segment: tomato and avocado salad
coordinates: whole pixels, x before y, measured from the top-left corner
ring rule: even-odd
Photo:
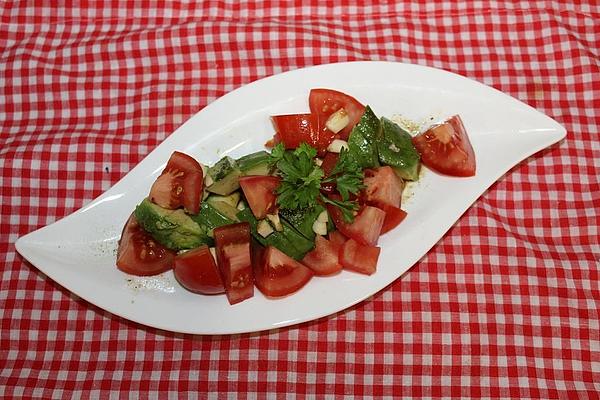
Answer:
[[[189,291],[203,295],[225,294],[232,305],[253,297],[255,287],[266,296],[274,298],[290,295],[308,283],[313,276],[331,276],[344,269],[367,275],[375,274],[381,249],[377,246],[380,235],[393,230],[408,214],[400,207],[405,182],[418,180],[421,164],[440,174],[461,177],[474,176],[476,167],[474,151],[458,114],[414,136],[388,118],[377,117],[371,107],[340,91],[319,88],[309,91],[309,113],[271,116],[275,134],[267,144],[271,151],[263,150],[235,159],[227,155],[210,167],[201,164],[191,156],[177,151],[172,154],[163,171],[153,184],[147,197],[138,204],[126,223],[119,242],[116,265],[123,272],[142,276],[158,274],[172,269],[178,282]]]

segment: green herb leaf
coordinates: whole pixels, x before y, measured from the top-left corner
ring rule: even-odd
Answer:
[[[347,222],[351,222],[354,217],[353,212],[359,208],[357,202],[349,199],[351,194],[357,194],[362,187],[363,175],[360,166],[348,151],[342,149],[339,159],[328,178],[324,179],[324,171],[314,162],[318,151],[304,142],[296,149],[286,151],[282,143],[274,147],[271,153],[270,163],[276,166],[278,174],[282,179],[277,191],[277,202],[281,208],[295,210],[300,208],[311,207],[320,202],[331,204],[339,208]],[[320,192],[321,186],[325,182],[334,182],[337,188],[342,200],[331,199]]]
[[[335,182],[338,191],[342,197],[342,200],[347,201],[349,198],[349,194],[356,194],[364,187],[363,182],[363,174],[360,166],[349,151],[342,149],[338,161],[330,173],[330,177],[325,180],[325,182]]]

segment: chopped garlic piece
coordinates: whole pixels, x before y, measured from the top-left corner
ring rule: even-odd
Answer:
[[[323,222],[316,220],[313,224],[312,229],[315,234],[320,235],[322,236],[327,234],[327,224]]]
[[[340,139],[336,139],[332,141],[326,149],[330,152],[336,153],[340,153],[342,148],[347,149],[348,149],[348,143],[345,141]]]
[[[207,187],[211,186],[214,182],[213,178],[210,175],[206,174],[205,177],[204,182],[206,187]]]
[[[276,230],[280,233],[283,229],[283,227],[280,220],[279,215],[278,213],[275,214],[267,214],[266,217],[271,223],[275,229]]]
[[[350,121],[348,114],[344,108],[342,108],[330,115],[328,119],[325,124],[328,129],[334,133],[337,133],[344,129],[349,123]]]
[[[317,221],[324,223],[327,223],[329,219],[328,216],[328,214],[326,210],[325,210],[321,212],[317,218]]]
[[[214,259],[215,258],[216,260],[216,248],[214,247],[210,247],[209,250],[211,253]]]
[[[263,219],[258,222],[257,227],[257,233],[263,237],[265,237],[265,238],[274,232],[273,228],[271,226],[268,221]]]

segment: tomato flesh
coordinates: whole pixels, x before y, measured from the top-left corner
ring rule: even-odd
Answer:
[[[374,246],[377,242],[380,235],[385,217],[385,212],[377,207],[368,206],[364,206],[355,217],[353,222],[349,223],[345,221],[341,212],[337,207],[328,204],[327,207],[328,212],[338,230],[345,236],[353,239],[362,244],[367,245]]]
[[[269,246],[263,251],[259,250],[259,254],[255,256],[254,269],[255,282],[257,287],[265,296],[274,297],[279,297],[288,295],[295,292],[301,288],[310,280],[313,275],[312,270],[306,266],[286,255],[275,247]]]
[[[195,293],[210,295],[224,293],[225,289],[217,266],[208,246],[204,245],[179,255],[175,259],[174,274],[177,280],[184,288]]]
[[[476,165],[475,154],[461,119],[457,114],[443,123],[432,127],[426,131],[418,135],[413,138],[413,144],[419,153],[424,164],[435,171],[452,176],[467,177],[475,175]]]
[[[171,156],[164,170],[154,183],[151,188],[149,197],[152,202],[164,208],[171,209],[176,209],[183,206],[186,211],[195,214],[199,212],[203,186],[203,173],[200,164],[190,156],[180,152],[175,151]]]
[[[339,248],[337,244],[333,243],[321,236],[317,235],[315,238],[315,248],[304,256],[301,262],[312,270],[315,275],[330,275],[340,271],[342,267],[338,259]]]
[[[312,114],[316,117],[318,129],[322,134],[332,133],[325,125],[329,117],[335,112],[344,108],[349,118],[349,124],[337,134],[340,138],[346,140],[353,128],[359,121],[363,114],[365,109],[364,105],[354,98],[344,93],[330,89],[317,88],[311,90],[309,96],[309,106]]]
[[[352,239],[345,242],[340,252],[340,261],[344,268],[347,269],[364,274],[369,275],[373,274],[376,270],[380,251],[379,247],[364,245]]]
[[[381,208],[382,205],[387,205],[398,208],[401,202],[403,187],[403,182],[389,165],[375,169],[368,169],[364,171],[364,185],[366,186],[363,192],[364,200],[367,204],[373,205]]]
[[[139,276],[146,276],[155,275],[166,271],[172,268],[175,258],[176,253],[157,242],[142,228],[133,214],[132,214],[126,223],[119,242],[116,265],[123,272]]]
[[[392,206],[384,204],[381,209],[385,212],[385,218],[382,226],[381,233],[382,234],[386,233],[390,231],[396,227],[404,220],[407,215],[405,211],[397,207]]]
[[[271,214],[275,212],[277,207],[276,202],[277,201],[276,190],[279,185],[281,180],[279,177],[271,176],[250,175],[250,176],[239,177],[239,184],[254,215],[257,219],[261,219],[265,218],[267,214]]]
[[[254,292],[254,281],[252,265],[250,242],[251,242],[250,230],[250,226],[247,222],[239,223],[222,226],[214,229],[214,235],[216,250],[217,262],[223,282],[228,300],[232,305],[240,302],[253,296]]]
[[[343,235],[340,231],[336,230],[335,231],[329,232],[328,239],[329,237],[329,242],[334,245],[339,256],[339,252],[343,245],[348,239],[348,238]]]
[[[282,142],[287,149],[296,149],[301,143],[305,142],[315,148],[322,154],[333,140],[335,135],[331,132],[319,131],[317,118],[312,114],[290,114],[288,115],[277,115],[271,117],[274,127],[276,131],[275,142]]]

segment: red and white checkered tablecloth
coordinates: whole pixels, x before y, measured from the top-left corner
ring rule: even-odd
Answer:
[[[0,252],[2,256],[0,288],[0,398],[293,398],[316,397],[600,399],[600,185],[600,5],[594,1],[445,1],[198,1],[6,1],[0,4]],[[425,257],[404,276],[368,300],[328,318],[268,332],[227,336],[189,336],[148,328],[117,317],[78,298],[46,277],[15,252],[14,242],[20,236],[70,214],[108,189],[190,116],[221,95],[256,79],[305,66],[352,60],[392,60],[442,68],[481,81],[526,102],[566,126],[567,139],[517,165],[487,191]]]

